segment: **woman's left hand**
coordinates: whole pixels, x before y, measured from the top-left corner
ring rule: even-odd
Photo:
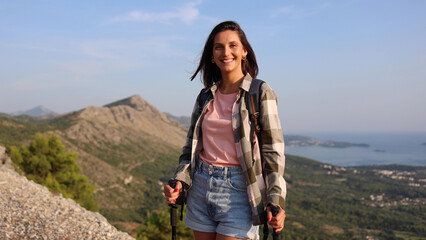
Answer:
[[[274,218],[272,215],[272,213],[269,207],[267,209],[267,218],[270,226],[277,230],[276,231],[276,232],[280,232],[284,227],[285,218],[286,218],[285,210],[283,210],[280,206],[280,209],[278,213]],[[277,204],[272,204],[275,205]]]

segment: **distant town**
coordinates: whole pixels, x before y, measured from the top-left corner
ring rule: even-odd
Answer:
[[[372,194],[367,197],[363,197],[360,199],[362,203],[368,206],[375,207],[394,207],[398,206],[421,205],[426,205],[426,198],[413,198],[405,197],[401,199],[397,200],[393,200],[384,193],[378,194]],[[426,188],[426,178],[421,178],[417,177],[417,173],[413,171],[399,170],[392,170],[372,169],[373,173],[381,178],[387,178],[392,179],[396,181],[405,181],[409,187],[422,188]],[[322,167],[329,170],[325,174],[339,177],[346,172],[350,172],[356,174],[367,174],[367,170],[363,170],[352,168],[338,167],[326,164],[325,163]],[[336,181],[346,181],[346,178],[336,178]]]

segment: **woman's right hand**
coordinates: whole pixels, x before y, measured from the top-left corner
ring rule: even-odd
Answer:
[[[179,197],[179,193],[182,188],[182,184],[180,181],[176,181],[176,184],[174,189],[168,184],[164,186],[163,191],[165,197],[168,204],[173,204],[175,203],[177,198]]]

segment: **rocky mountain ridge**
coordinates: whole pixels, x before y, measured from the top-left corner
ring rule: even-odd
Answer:
[[[84,109],[78,114],[78,118],[87,122],[95,123],[95,125],[102,125],[109,128],[121,128],[126,127],[136,131],[141,131],[181,147],[183,141],[182,134],[185,134],[185,129],[176,121],[168,117],[138,95],[134,95],[134,96],[108,104],[103,107],[99,107],[91,106]],[[120,138],[112,133],[112,141],[119,142]]]

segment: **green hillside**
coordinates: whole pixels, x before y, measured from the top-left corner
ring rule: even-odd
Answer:
[[[426,178],[426,167],[411,167],[409,172],[400,166],[393,166],[394,176],[401,176],[401,179],[393,179],[392,175],[386,176],[380,173],[383,168],[390,168],[386,166],[380,166],[357,168],[345,168],[328,165],[304,158],[288,155],[286,163],[286,178],[288,182],[287,226],[286,239],[305,239],[304,237],[313,236],[306,239],[364,239],[368,235],[376,237],[375,239],[422,239],[426,234],[426,195],[425,184],[419,181]],[[411,181],[407,176],[413,177]]]

